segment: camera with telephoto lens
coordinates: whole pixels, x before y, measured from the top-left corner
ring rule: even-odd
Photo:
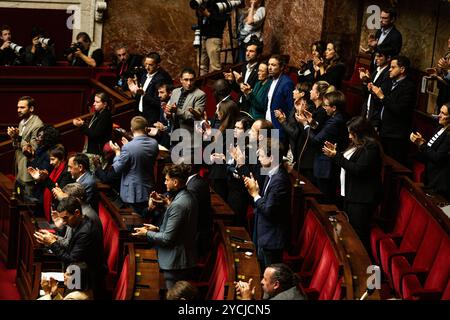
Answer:
[[[14,54],[21,55],[25,52],[25,48],[16,44],[11,42],[10,44],[10,48],[16,53]]]
[[[79,48],[82,52],[84,48],[82,44],[78,42],[74,42],[70,47],[65,49],[64,51],[64,55],[67,55],[65,56],[75,53]]]
[[[209,1],[210,0],[190,0],[190,7],[195,10],[201,7],[206,7],[206,6]]]
[[[227,13],[231,12],[236,8],[242,5],[242,0],[224,0],[216,3],[212,6],[213,10],[214,10],[219,13]]]
[[[52,46],[54,43],[54,41],[50,38],[39,37],[38,40],[41,45]]]
[[[201,32],[200,27],[197,23],[196,25],[192,25],[191,28],[194,32],[194,37],[193,46],[197,48],[201,46]]]

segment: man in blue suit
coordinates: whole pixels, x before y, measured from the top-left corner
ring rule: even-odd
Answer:
[[[268,63],[268,70],[271,83],[268,91],[266,104],[267,106],[266,114],[265,118],[273,123],[275,129],[279,129],[279,137],[281,142],[283,142],[285,137],[284,129],[283,128],[276,118],[274,112],[276,110],[281,110],[284,114],[289,115],[293,107],[293,96],[294,84],[290,77],[283,73],[286,63],[282,56],[278,55],[272,55]]]
[[[137,213],[143,215],[144,211],[147,206],[148,196],[154,189],[154,165],[158,152],[158,145],[157,141],[146,134],[147,120],[141,116],[134,116],[131,121],[131,131],[133,135],[133,139],[129,142],[123,140],[124,144],[121,151],[119,146],[115,143],[109,142],[116,155],[112,165],[115,172],[122,174],[121,179],[120,194],[122,201],[126,203]]]
[[[281,161],[282,157],[282,147],[278,141],[274,139],[269,139],[258,149],[258,158],[263,170],[269,170],[262,188],[260,188],[258,183],[253,176],[244,178],[245,185],[251,197],[253,197],[255,207],[254,211],[255,215],[253,238],[262,270],[274,263],[278,263],[282,262],[283,251],[288,237],[291,197],[291,184],[289,176]]]

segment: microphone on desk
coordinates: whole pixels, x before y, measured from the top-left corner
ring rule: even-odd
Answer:
[[[370,296],[375,292],[376,288],[371,289],[367,288],[363,295],[361,296],[360,300],[364,300],[369,296]]]

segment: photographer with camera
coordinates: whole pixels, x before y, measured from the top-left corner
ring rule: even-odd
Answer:
[[[16,44],[11,41],[12,36],[10,27],[6,25],[2,25],[0,32],[0,38],[2,41],[0,48],[0,66],[16,66],[22,64],[23,58],[24,48]]]
[[[55,56],[53,43],[52,39],[43,37],[44,32],[38,27],[34,27],[31,32],[32,41],[31,45],[27,46],[25,50],[25,65],[32,66],[52,66],[56,65],[56,60]]]
[[[104,59],[104,55],[102,49],[95,49],[90,55],[91,44],[92,42],[90,37],[86,32],[81,32],[77,34],[76,41],[78,42],[72,43],[71,47],[70,47],[65,50],[65,54],[66,58],[72,66],[83,66],[97,67],[102,65]]]
[[[196,7],[196,14],[198,18],[198,24],[200,28],[200,32],[202,41],[201,47],[200,66],[200,76],[204,75],[210,72],[221,70],[220,55],[222,47],[222,39],[225,27],[228,17],[228,13],[217,9],[216,4],[223,1],[217,0],[193,0],[197,5],[191,4],[191,7]]]

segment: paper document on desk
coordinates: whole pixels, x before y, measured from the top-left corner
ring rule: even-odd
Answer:
[[[41,280],[43,279],[47,279],[53,278],[59,282],[64,282],[64,273],[62,272],[42,272],[41,275]]]
[[[448,206],[441,207],[441,209],[450,219],[450,205],[446,205]]]

